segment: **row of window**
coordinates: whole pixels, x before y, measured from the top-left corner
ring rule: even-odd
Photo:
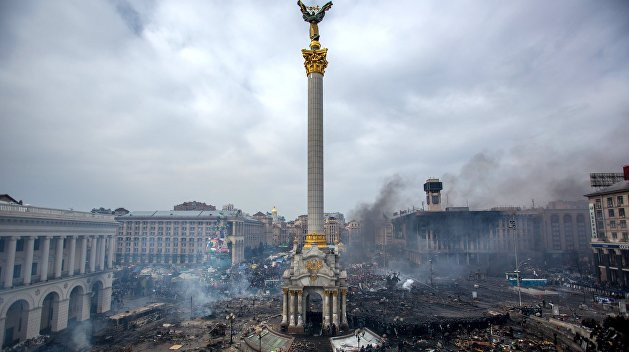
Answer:
[[[618,207],[622,207],[625,203],[623,194],[615,197],[611,197],[611,196],[606,198],[607,207],[610,208],[615,206]],[[601,200],[602,199],[598,198],[595,201],[595,205],[596,209],[600,209],[601,207]]]

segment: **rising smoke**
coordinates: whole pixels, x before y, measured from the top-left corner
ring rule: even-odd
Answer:
[[[362,203],[349,213],[351,219],[357,220],[360,224],[360,235],[364,250],[370,250],[374,248],[376,239],[377,232],[382,228],[386,219],[391,217],[394,210],[399,204],[400,198],[403,191],[409,184],[398,175],[394,175],[385,182],[378,195],[373,203]],[[355,250],[353,254],[359,254]]]
[[[556,153],[552,151],[536,150],[532,147],[524,147],[501,153],[492,153],[484,152],[478,153],[465,163],[457,174],[448,173],[443,175],[444,191],[443,201],[446,206],[468,206],[472,209],[479,210],[499,206],[510,206],[531,207],[534,201],[536,206],[543,206],[553,200],[584,201],[583,195],[589,191],[589,172],[620,172],[622,164],[621,156],[615,159],[612,154],[602,157],[591,152],[583,152],[575,155],[571,154]]]

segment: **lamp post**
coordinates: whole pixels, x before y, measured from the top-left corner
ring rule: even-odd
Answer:
[[[263,325],[263,326],[256,328],[256,335],[258,336],[259,342],[259,351],[262,352],[262,346],[261,342],[263,335],[264,337],[263,333],[264,331],[267,327]]]
[[[230,345],[233,344],[233,321],[235,320],[235,316],[233,313],[229,313],[226,317],[226,321],[227,319],[230,323]]]
[[[520,274],[518,262],[518,242],[516,226],[516,221],[514,217],[513,217],[509,220],[508,224],[508,228],[514,232],[514,236],[515,246],[514,245],[515,253],[515,269],[518,292],[519,306],[521,309],[522,305],[521,294],[520,277]]]
[[[354,333],[358,341],[358,348],[360,351],[360,338],[365,336],[365,330],[362,328],[357,328]]]

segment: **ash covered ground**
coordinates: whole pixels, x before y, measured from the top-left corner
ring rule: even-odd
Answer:
[[[350,330],[340,334],[352,333],[357,328],[367,327],[384,338],[385,345],[364,350],[388,351],[627,351],[628,321],[618,316],[618,303],[601,299],[598,295],[574,289],[570,282],[555,274],[547,288],[523,289],[521,296],[524,309],[520,309],[517,290],[508,284],[504,277],[488,277],[472,270],[458,270],[454,276],[442,270],[431,272],[425,267],[382,265],[370,260],[346,265],[350,285],[347,311]],[[61,333],[14,349],[28,351],[168,351],[174,347],[181,351],[228,351],[247,350],[241,338],[254,335],[262,326],[280,332],[281,297],[279,280],[288,260],[287,253],[267,254],[236,267],[209,265],[194,267],[130,267],[116,272],[112,311],[90,322],[74,326]],[[296,336],[290,351],[327,351],[327,336],[316,337]],[[231,322],[225,318],[232,314],[234,318]]]

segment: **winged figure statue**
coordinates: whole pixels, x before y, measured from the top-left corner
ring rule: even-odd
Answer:
[[[305,6],[301,0],[298,0],[297,4],[300,8],[303,15],[303,19],[310,24],[310,39],[314,41],[319,41],[318,23],[322,21],[325,15],[325,12],[329,10],[333,6],[332,1],[328,2],[321,7],[309,7]]]

